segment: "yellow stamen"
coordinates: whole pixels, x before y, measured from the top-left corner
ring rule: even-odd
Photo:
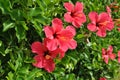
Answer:
[[[45,57],[46,59],[50,59],[52,57],[50,55],[46,55]]]
[[[80,13],[80,14],[77,15],[80,17],[84,16]]]
[[[66,38],[64,37],[59,37],[63,40],[66,40]]]
[[[63,36],[59,38],[64,41],[66,41],[70,39],[66,37],[65,36],[64,38]]]
[[[106,26],[108,22],[109,21],[106,21],[98,24],[105,26]]]

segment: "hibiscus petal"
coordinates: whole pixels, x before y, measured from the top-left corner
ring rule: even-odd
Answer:
[[[107,51],[110,58],[110,59],[114,60],[112,59],[115,59],[116,55],[112,53],[113,51],[113,47],[111,45],[109,46]]]
[[[116,56],[116,55],[112,53],[112,54],[109,55],[110,59],[114,60]]]
[[[118,63],[120,63],[120,57],[118,57]]]
[[[120,63],[120,49],[118,52],[118,63]]]
[[[75,17],[74,18],[74,19],[72,23],[76,28],[82,27],[81,26],[83,22],[81,18],[82,17],[77,16]]]
[[[52,26],[55,32],[57,32],[61,31],[61,30],[63,27],[62,20],[58,18],[54,18],[52,21]]]
[[[83,3],[77,2],[76,2],[74,10],[76,12],[83,12]]]
[[[111,17],[111,10],[109,6],[106,6],[106,10],[110,17]]]
[[[44,29],[45,34],[47,38],[52,39],[54,38],[53,34],[54,34],[53,28],[49,26],[45,26]]]
[[[107,51],[110,52],[107,54],[112,54],[113,50],[113,47],[111,45],[109,46]]]
[[[100,23],[107,22],[105,21],[110,21],[110,16],[107,14],[109,13],[103,12],[100,14],[99,13],[98,22]]]
[[[77,12],[73,14],[74,16],[73,15],[74,20],[78,21],[78,22],[82,23],[86,22],[86,17],[84,13],[82,12],[78,12],[77,14]]]
[[[74,36],[73,31],[72,33],[69,29],[65,29],[61,31],[57,37],[61,40],[66,41],[67,41],[73,38]]]
[[[62,51],[66,52],[68,49],[68,47],[66,41],[60,40],[59,41],[59,47]]]
[[[103,77],[98,80],[107,80],[107,79]]]
[[[106,53],[106,49],[104,48],[102,48],[102,55],[105,55]]]
[[[90,12],[88,15],[92,23],[96,24],[98,17],[98,13],[94,12]]]
[[[68,12],[64,14],[64,20],[69,23],[72,22],[73,18],[72,20],[71,14],[72,13]]]
[[[111,31],[114,27],[114,23],[113,22],[109,22],[106,26],[108,31]]]
[[[56,39],[51,39],[53,40],[48,40],[47,43],[47,45],[46,45],[48,49],[48,50],[52,51],[56,49],[57,49],[58,45],[58,43]]]
[[[76,31],[74,27],[72,26],[68,26],[67,25],[66,30],[72,31],[70,32],[75,36],[76,35]]]
[[[44,38],[43,43],[44,47],[43,45],[43,50],[46,51],[48,51],[47,44],[48,41],[52,39]]]
[[[120,57],[120,49],[118,52],[118,57]]]
[[[46,59],[44,63],[44,69],[48,72],[52,72],[55,68],[55,64],[53,60],[51,59]]]
[[[79,27],[83,24],[82,23],[76,20],[75,19],[72,23],[72,25],[76,27],[77,28],[81,28]]]
[[[42,47],[43,47],[42,43],[40,42],[34,42],[33,44],[32,42],[31,48],[33,53],[38,53],[36,54],[43,55],[44,53],[44,51]]]
[[[65,56],[65,52],[63,51],[61,51],[60,54],[60,59],[61,59]]]
[[[45,59],[44,58],[43,56],[37,55],[34,57],[35,63],[33,63],[33,66],[40,68],[43,68],[45,66],[43,64]]]
[[[53,58],[59,57],[61,59],[64,57],[65,53],[65,52],[58,48],[55,50],[50,52],[50,56]]]
[[[79,16],[81,24],[82,23],[86,22],[86,17],[84,13],[81,13]]]
[[[96,34],[100,37],[105,37],[106,35],[106,30],[102,29],[98,29],[97,33]]]
[[[69,44],[67,44],[70,49],[75,49],[77,46],[77,42],[74,40],[72,40],[67,43]]]
[[[120,28],[117,28],[118,32],[120,32]]]
[[[108,55],[104,55],[104,61],[107,65],[108,64],[109,58],[109,56]]]
[[[71,3],[67,2],[63,4],[65,5],[64,6],[67,11],[72,12],[72,11],[74,7],[75,6]]]
[[[111,10],[109,6],[106,6],[106,9],[107,13],[111,13]]]
[[[96,25],[92,23],[89,23],[87,26],[88,30],[95,32],[97,29]]]
[[[52,59],[57,57],[59,54],[60,52],[58,47],[56,50],[52,51],[49,52],[49,54],[52,58]]]

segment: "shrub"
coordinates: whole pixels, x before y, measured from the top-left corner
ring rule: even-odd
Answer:
[[[89,80],[110,79],[115,78],[119,71],[119,66],[118,61],[119,58],[118,51],[120,48],[119,43],[120,45],[119,21],[120,23],[119,16],[120,12],[119,9],[120,1],[106,0],[100,0],[102,1],[97,0],[93,1],[87,0],[0,0],[0,79],[3,80],[7,79],[8,80]],[[39,61],[40,54],[37,59],[33,57],[37,55],[32,53],[42,54],[36,51],[32,48],[32,44],[37,41],[40,45],[44,43],[45,46],[51,54],[51,55],[44,53],[44,58],[45,64],[40,66],[34,62],[43,63],[43,62]],[[59,26],[59,20],[54,26],[52,21],[57,18],[61,20],[63,24],[63,30],[57,32],[56,30],[54,31],[52,27]],[[105,15],[101,16],[106,19],[99,20],[94,23],[94,20],[90,18],[90,12],[95,12],[99,17],[103,11]],[[102,22],[109,20],[111,24],[106,29],[104,26],[100,27]],[[60,51],[54,52],[56,53],[51,52],[60,47]],[[57,39],[56,44],[52,39]],[[98,35],[96,35],[95,31],[99,31]],[[113,49],[107,49],[111,45]],[[41,48],[37,47],[37,50],[41,50],[43,46]],[[45,44],[44,41],[47,37],[47,41]],[[47,59],[51,59],[49,64],[49,60],[47,63]],[[75,8],[76,5],[82,5]],[[56,32],[57,36],[52,34]],[[50,40],[53,41],[50,45]],[[109,6],[112,9],[110,11]],[[107,12],[106,9],[106,5],[107,6]],[[90,26],[91,24],[92,22],[92,26]],[[110,26],[113,25],[115,26]],[[52,65],[52,70],[51,68]]]

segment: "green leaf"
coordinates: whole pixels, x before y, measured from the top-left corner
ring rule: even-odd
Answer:
[[[22,59],[20,55],[20,53],[19,51],[18,57],[15,63],[15,71],[22,66]]]
[[[11,72],[9,72],[7,78],[6,76],[7,80],[14,80],[14,74]]]
[[[0,39],[0,48],[2,45],[2,41]]]
[[[14,64],[10,61],[8,63],[12,70],[16,71],[15,68]]]
[[[52,21],[48,18],[44,16],[40,15],[35,17],[34,16],[33,21],[36,21],[44,25],[46,25]]]
[[[51,0],[55,3],[59,3],[60,0]]]
[[[41,75],[43,74],[39,71],[41,70],[35,69],[33,69],[27,77],[26,80],[35,80],[33,79],[39,75]],[[38,74],[38,75],[37,76],[37,74]]]
[[[42,11],[44,11],[46,7],[42,1],[40,0],[36,0],[37,3]]]
[[[28,27],[26,23],[24,22],[26,21],[19,21],[19,25],[20,23],[22,27],[26,30],[28,30]]]
[[[85,36],[83,34],[79,34],[75,37],[78,39],[83,38]]]
[[[18,43],[19,42],[27,37],[26,36],[25,34],[26,34],[25,30],[22,26],[18,25],[16,27],[15,25],[16,35],[18,39]]]
[[[51,4],[51,0],[42,0],[45,4],[46,6],[50,4]]]
[[[66,75],[66,80],[75,80],[75,74],[71,73],[71,74]]]
[[[24,12],[19,9],[13,9],[11,13],[10,14],[10,15],[12,19],[12,20],[17,21],[24,21]]]
[[[6,56],[5,49],[4,45],[2,41],[0,41],[0,53],[4,56]]]
[[[30,12],[29,10],[28,15],[32,17],[35,16],[40,15],[41,11],[42,10],[38,7],[34,7],[36,8],[30,8]]]
[[[11,28],[13,28],[15,25],[15,23],[14,23],[9,20],[3,23],[3,30],[4,32]]]
[[[22,75],[27,74],[29,74],[29,67],[25,65],[25,66],[21,68],[17,71],[19,75],[20,74],[24,74]]]
[[[42,26],[36,21],[32,21],[33,25],[34,24],[33,28],[34,27],[39,35],[40,36],[42,36],[42,32],[41,34],[42,30]]]
[[[11,8],[12,8],[9,0],[0,0],[0,9],[1,9],[3,14],[5,14],[9,13]]]
[[[5,54],[7,54],[12,51],[12,49],[6,48],[5,50]]]

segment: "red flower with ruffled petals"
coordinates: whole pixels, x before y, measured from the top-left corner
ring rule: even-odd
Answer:
[[[116,56],[113,52],[113,47],[112,46],[108,46],[110,47],[106,50],[105,48],[102,48],[102,57],[105,63],[108,64],[109,58],[112,60],[114,60]]]
[[[60,48],[63,52],[64,50],[64,52],[68,50],[68,48],[73,49],[75,49],[77,45],[76,41],[72,38],[74,37],[76,33],[75,29],[71,26],[67,26],[66,29],[63,29],[62,22],[60,19],[56,18],[52,20],[52,27],[48,26],[45,26],[44,29],[45,34],[47,39],[47,43],[46,44],[48,49],[52,51],[58,49],[56,48]]]
[[[118,51],[118,63],[120,63],[120,51]]]
[[[98,15],[98,13],[94,12],[90,12],[89,15],[88,15],[91,21],[92,22],[87,25],[88,30],[95,32],[96,32],[97,35],[101,37],[105,37],[106,36],[106,32],[107,30],[110,31],[114,28],[114,22],[113,22],[111,17],[110,14],[106,13],[107,12],[102,12],[102,13]],[[109,13],[109,10],[108,11]]]
[[[86,22],[86,17],[84,13],[83,12],[83,4],[79,2],[76,2],[75,6],[71,3],[67,2],[63,4],[65,5],[64,6],[67,11],[68,12],[64,14],[64,18],[66,22],[72,23],[76,28],[79,28],[82,24],[82,23]]]
[[[53,71],[55,67],[55,63],[54,63],[53,59],[57,57],[57,55],[60,55],[60,58],[64,57],[64,52],[62,52],[59,48],[53,51],[49,51],[45,45],[46,41],[44,39],[44,43],[38,42],[36,42],[32,43],[31,48],[33,53],[34,53],[38,54],[34,57],[35,63],[33,63],[34,66],[39,68],[43,68],[48,72],[52,72]]]
[[[103,77],[98,80],[108,80],[104,77]]]

